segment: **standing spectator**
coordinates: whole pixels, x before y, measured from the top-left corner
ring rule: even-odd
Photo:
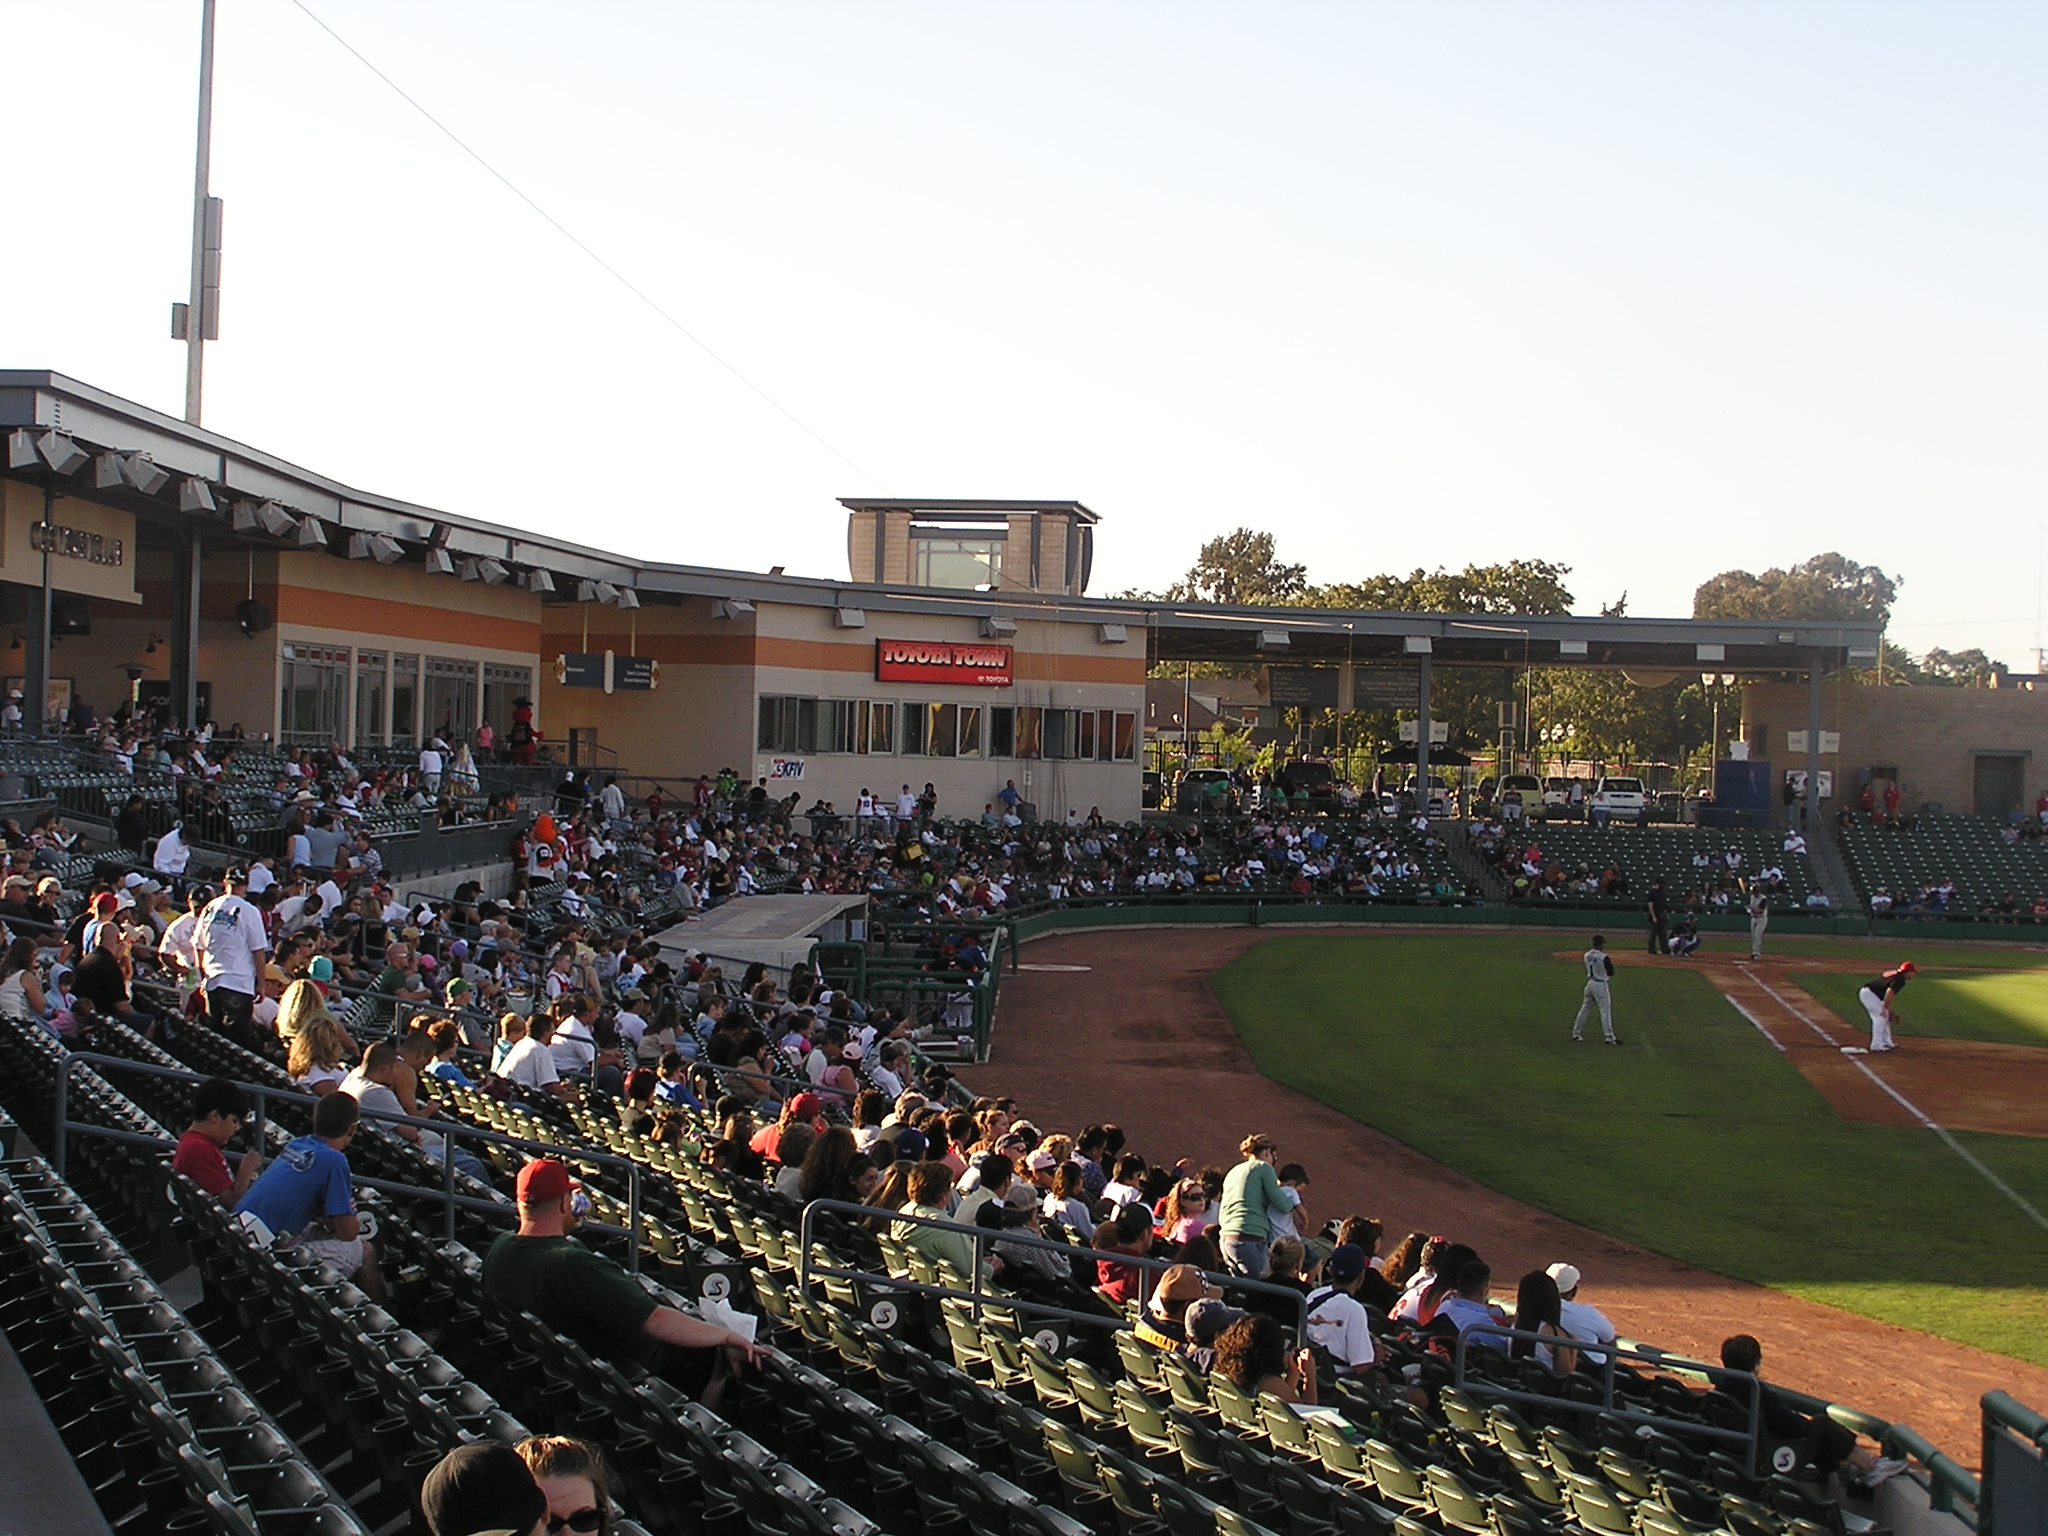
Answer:
[[[198,921],[196,943],[200,958],[209,1020],[216,1029],[247,1048],[256,1049],[253,1016],[260,967],[269,960],[270,946],[262,916],[244,897],[247,881],[246,870],[235,866],[223,877],[223,893],[203,910]]]
[[[1274,1168],[1276,1149],[1273,1139],[1261,1133],[1246,1137],[1240,1144],[1242,1160],[1225,1178],[1220,1219],[1222,1257],[1233,1273],[1257,1280],[1266,1274],[1273,1218],[1291,1211],[1292,1203],[1283,1191]]]
[[[174,822],[170,829],[159,837],[152,858],[152,866],[155,872],[172,880],[182,879],[190,860],[190,851],[185,841],[183,822]]]

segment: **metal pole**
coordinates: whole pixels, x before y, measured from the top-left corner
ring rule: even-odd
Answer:
[[[181,638],[185,654],[183,697],[179,703],[185,727],[196,731],[201,723],[198,717],[198,680],[203,550],[200,538],[196,531],[190,534],[186,567],[187,589],[183,615],[185,632]]]
[[[57,1060],[55,1082],[55,1110],[51,1140],[51,1163],[60,1180],[66,1173],[66,1123],[68,1116],[68,1089],[70,1058],[64,1055]]]
[[[212,107],[216,0],[203,0],[190,283],[186,338],[188,349],[184,412],[185,421],[196,426],[201,420],[205,312],[205,230],[210,179],[210,134]]]
[[[45,734],[52,669],[50,654],[52,639],[54,602],[51,541],[54,536],[54,509],[58,494],[53,486],[46,486],[44,494],[43,547],[41,554],[40,586],[33,674],[30,679],[24,704],[24,715],[34,736],[40,737]]]
[[[1428,768],[1431,727],[1431,655],[1426,652],[1418,656],[1418,716],[1417,739],[1417,814],[1427,818],[1429,805]]]
[[[628,1267],[629,1272],[637,1275],[640,1269],[641,1209],[641,1189],[640,1166],[636,1163],[630,1163],[628,1169],[629,1182]]]
[[[1822,653],[1816,649],[1812,654],[1809,671],[1807,773],[1804,801],[1805,833],[1810,838],[1816,836],[1819,823],[1819,781],[1820,733],[1822,717]]]
[[[442,1139],[444,1210],[444,1241],[453,1244],[456,1240],[455,1166],[453,1158],[455,1142],[453,1137],[444,1135]]]
[[[251,1131],[253,1148],[260,1153],[265,1146],[266,1094],[259,1090],[252,1094],[252,1102]]]

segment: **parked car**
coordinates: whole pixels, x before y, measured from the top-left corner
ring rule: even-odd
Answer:
[[[1453,813],[1452,796],[1440,782],[1432,782],[1429,791],[1427,814],[1433,818],[1446,818]],[[1411,773],[1404,781],[1401,797],[1401,814],[1413,816],[1416,806],[1417,777]]]
[[[1642,780],[1634,777],[1606,776],[1601,779],[1590,802],[1593,812],[1604,811],[1610,819],[1634,822],[1642,820],[1647,801]]]
[[[1161,798],[1163,791],[1163,775],[1157,771],[1144,771],[1141,777],[1141,810],[1157,810],[1161,808]]]
[[[1183,771],[1176,784],[1174,809],[1181,814],[1234,814],[1238,808],[1238,797],[1229,772],[1220,768],[1198,769]]]
[[[1277,777],[1278,787],[1284,790],[1291,801],[1305,790],[1312,804],[1326,804],[1337,799],[1337,782],[1330,764],[1321,760],[1304,759],[1291,762],[1282,767]]]
[[[1552,776],[1544,779],[1542,801],[1546,815],[1568,815],[1571,809],[1570,792],[1574,780],[1564,777]]]
[[[1496,800],[1499,805],[1507,805],[1511,794],[1515,797],[1514,803],[1519,803],[1526,818],[1532,820],[1542,819],[1544,815],[1543,782],[1535,776],[1524,774],[1510,774],[1502,777],[1497,788]]]

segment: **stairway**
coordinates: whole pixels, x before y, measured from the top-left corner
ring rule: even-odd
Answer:
[[[1829,900],[1831,913],[1838,915],[1861,914],[1864,910],[1863,902],[1853,883],[1831,826],[1822,817],[1807,833],[1808,857],[1818,884]]]

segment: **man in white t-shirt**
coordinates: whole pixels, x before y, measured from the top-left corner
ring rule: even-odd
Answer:
[[[1575,1266],[1561,1262],[1550,1265],[1546,1271],[1557,1284],[1561,1298],[1559,1326],[1563,1332],[1587,1344],[1612,1345],[1617,1337],[1615,1325],[1598,1309],[1577,1299],[1582,1279],[1581,1273]],[[1604,1364],[1605,1354],[1594,1350],[1581,1351],[1582,1360],[1595,1365]]]
[[[1358,1371],[1369,1369],[1376,1360],[1376,1348],[1370,1333],[1366,1309],[1355,1296],[1369,1263],[1361,1245],[1346,1243],[1334,1249],[1325,1265],[1326,1283],[1310,1292],[1307,1299],[1307,1339],[1329,1351],[1340,1367]]]
[[[155,872],[175,879],[183,876],[190,859],[190,853],[182,834],[182,823],[176,823],[158,839],[153,855],[152,862]]]
[[[446,747],[438,736],[431,736],[419,755],[418,765],[424,787],[429,795],[438,795],[443,772],[443,753]]]
[[[589,1071],[598,1051],[593,1033],[574,1009],[583,1001],[581,994],[567,994],[564,1001],[557,1004],[557,1020],[552,1038],[551,1051],[557,1075],[562,1078],[575,1078]]]
[[[181,1001],[200,985],[201,969],[196,942],[200,914],[213,896],[211,888],[195,884],[187,892],[188,910],[172,921],[158,945],[158,959],[171,970],[179,986]]]
[[[513,1045],[498,1069],[498,1075],[514,1083],[551,1092],[560,1097],[569,1097],[574,1090],[559,1081],[550,1045],[555,1027],[553,1019],[543,1014],[536,1014],[530,1024],[527,1036]]]
[[[899,825],[907,825],[915,819],[917,804],[916,798],[912,793],[908,784],[903,784],[895,803],[895,819]]]
[[[247,871],[235,866],[223,878],[223,894],[207,905],[198,918],[196,943],[212,1026],[249,1049],[255,1049],[253,1010],[261,967],[269,958],[269,942],[260,912],[245,899]]]

